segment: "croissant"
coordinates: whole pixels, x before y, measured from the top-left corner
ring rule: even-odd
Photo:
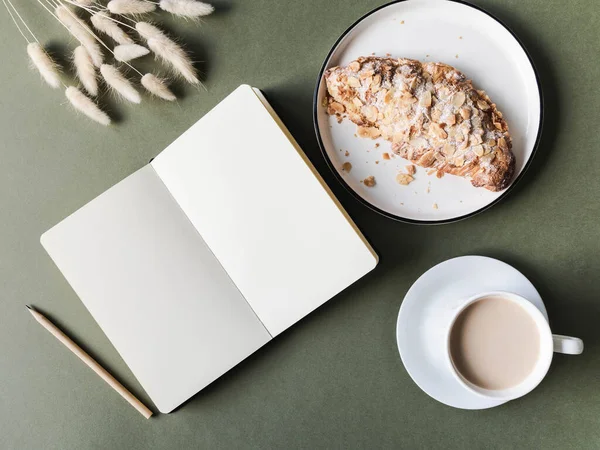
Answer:
[[[484,91],[474,89],[471,81],[455,68],[442,63],[424,62],[403,58],[361,57],[346,66],[329,68],[324,74],[327,90],[324,102],[328,114],[337,116],[340,121],[346,118],[357,124],[357,136],[375,139],[381,137],[391,142],[393,152],[419,166],[429,168],[440,177],[447,173],[469,179],[474,187],[483,187],[491,191],[501,191],[509,185],[515,171],[515,159],[508,127],[502,114]]]

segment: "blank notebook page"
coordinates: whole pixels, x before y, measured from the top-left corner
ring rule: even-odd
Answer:
[[[43,245],[100,326],[162,413],[170,411],[269,341],[271,337],[170,194],[151,166],[145,166],[107,191],[41,236]]]
[[[263,102],[261,95],[246,85],[242,85],[159,155],[152,163],[157,173],[271,335],[277,335],[374,268],[377,262],[377,257],[301,152],[287,131]]]

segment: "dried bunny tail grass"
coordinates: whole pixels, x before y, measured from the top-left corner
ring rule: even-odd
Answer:
[[[55,11],[57,16],[60,20],[69,30],[74,37],[79,40],[82,45],[86,48],[95,66],[99,68],[102,63],[103,57],[101,49],[93,33],[89,27],[76,16],[74,12],[64,5],[59,5]]]
[[[176,97],[170,90],[167,86],[165,80],[162,79],[150,73],[146,73],[141,79],[141,82],[144,88],[153,95],[168,101],[172,101],[176,100]]]
[[[109,125],[111,121],[108,115],[104,112],[89,98],[83,94],[80,90],[73,86],[68,86],[65,92],[67,98],[74,108],[81,112],[91,119],[105,126]]]
[[[35,42],[33,43],[29,43],[27,47],[27,52],[33,64],[47,84],[54,88],[58,88],[61,83],[59,69],[56,63],[42,47],[39,43]]]
[[[197,76],[192,63],[185,51],[158,28],[146,22],[138,22],[135,27],[138,32],[147,42],[148,47],[159,57],[174,68],[177,73],[190,83],[196,85],[201,84]]]
[[[122,62],[126,62],[146,55],[150,52],[147,48],[140,45],[134,44],[123,44],[117,46],[113,49],[113,53],[116,60]]]
[[[94,0],[72,0],[76,3],[83,6],[92,6],[94,2]]]
[[[159,7],[163,10],[171,13],[175,15],[190,18],[195,18],[208,15],[214,11],[214,7],[212,5],[194,0],[160,0]]]
[[[99,31],[107,35],[119,44],[133,44],[134,42],[132,38],[128,36],[126,32],[116,23],[104,12],[97,12],[92,14],[90,19],[93,26]]]
[[[124,15],[134,15],[145,14],[150,12],[155,11],[156,7],[155,3],[149,2],[142,0],[111,0],[107,5],[108,10],[113,14]]]
[[[117,68],[108,64],[101,64],[100,71],[107,84],[125,99],[133,103],[139,104],[142,101],[139,93],[127,78],[119,72]]]
[[[86,90],[90,95],[95,96],[98,94],[98,85],[96,69],[86,48],[81,45],[74,49],[73,60],[77,76]]]

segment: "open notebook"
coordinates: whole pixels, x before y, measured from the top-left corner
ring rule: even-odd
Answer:
[[[169,412],[269,341],[375,267],[378,259],[375,253],[322,180],[259,91],[243,84],[150,162],[42,235],[42,244],[161,412]]]

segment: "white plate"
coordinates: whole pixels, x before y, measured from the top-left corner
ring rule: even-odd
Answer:
[[[395,180],[396,173],[410,162],[399,157],[386,161],[382,157],[383,152],[391,153],[391,143],[381,139],[376,141],[355,137],[356,126],[347,119],[338,125],[335,117],[329,117],[321,103],[326,91],[322,75],[327,68],[347,64],[358,57],[370,55],[402,57],[447,63],[462,71],[472,80],[476,88],[485,90],[503,113],[513,140],[513,149],[516,159],[516,170],[512,185],[520,178],[532,158],[541,134],[542,110],[542,98],[536,72],[528,55],[516,37],[494,17],[474,6],[456,1],[438,0],[406,0],[385,5],[367,14],[350,27],[338,40],[328,55],[320,72],[314,98],[314,120],[317,137],[326,160],[340,181],[366,205],[389,217],[403,221],[421,223],[438,223],[460,220],[483,210],[500,200],[511,188],[495,194],[483,188],[475,188],[464,178],[447,175],[441,179],[426,174],[426,169],[418,168],[415,180],[408,186],[399,185]],[[377,185],[371,189],[359,182],[370,175],[375,176]],[[347,160],[353,165],[349,175],[340,169]]]
[[[544,304],[539,294],[531,282],[522,274],[514,268],[500,261],[490,258],[478,256],[464,256],[445,261],[428,270],[414,283],[405,296],[400,309],[396,328],[397,343],[401,358],[407,371],[415,383],[428,395],[446,405],[463,409],[485,409],[500,405],[503,401],[483,398],[466,389],[451,373],[448,368],[445,338],[445,331],[439,325],[440,312],[446,309],[453,309],[466,299],[478,293],[501,290],[516,293],[528,299],[548,318]]]

